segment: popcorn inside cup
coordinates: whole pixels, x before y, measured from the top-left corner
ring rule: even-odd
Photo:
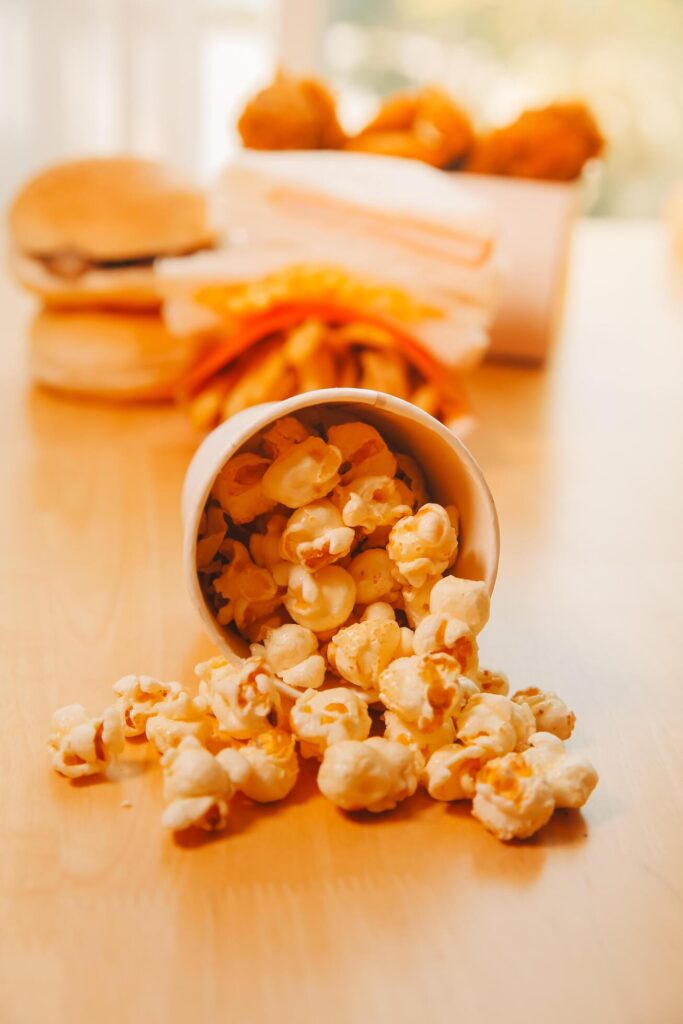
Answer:
[[[431,501],[427,484],[412,454],[393,449],[377,428],[349,414],[329,409],[311,409],[270,424],[225,462],[214,482],[199,523],[196,547],[196,566],[204,600],[221,629],[233,628],[246,643],[263,643],[273,630],[291,623],[304,628],[324,644],[340,632],[340,643],[333,645],[354,681],[374,677],[370,664],[386,661],[388,649],[413,654],[410,636],[398,634],[416,622],[414,611],[415,591],[427,594],[451,570],[458,553],[459,518],[457,509]],[[367,607],[379,602],[390,606],[397,637],[380,655],[370,644],[361,645],[366,663],[350,669],[346,629],[359,623]],[[482,582],[469,585],[488,603],[488,590]],[[327,659],[329,672],[345,675]]]

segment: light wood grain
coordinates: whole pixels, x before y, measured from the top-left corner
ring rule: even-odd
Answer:
[[[483,638],[484,661],[508,669],[516,686],[542,684],[563,693],[579,715],[573,745],[594,759],[602,781],[583,815],[565,812],[531,842],[503,847],[462,810],[416,797],[396,813],[368,823],[346,818],[316,795],[310,773],[285,807],[237,812],[228,836],[198,845],[177,843],[159,830],[160,779],[144,746],[133,746],[111,783],[71,785],[48,771],[43,747],[52,709],[82,699],[95,710],[109,698],[111,682],[128,670],[188,679],[194,662],[210,652],[184,590],[180,559],[179,488],[195,440],[180,415],[173,410],[120,409],[64,400],[28,389],[22,365],[22,338],[29,304],[2,282],[0,582],[0,854],[2,886],[0,1017],[4,1024],[170,1021],[319,1022],[598,1022],[602,1024],[680,1024],[683,1015],[683,682],[681,677],[683,317],[667,293],[663,241],[652,225],[583,225],[577,241],[564,335],[547,372],[488,366],[473,381],[481,422],[471,440],[497,499],[502,527],[502,558],[492,621]]]

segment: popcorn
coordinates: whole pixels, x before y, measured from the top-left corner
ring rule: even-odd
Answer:
[[[364,550],[368,550],[374,548],[386,549],[386,547],[393,523],[388,523],[390,524],[374,528],[370,533],[358,530]]]
[[[405,483],[413,497],[413,505],[418,508],[427,503],[429,499],[425,479],[416,461],[410,455],[403,453],[396,453],[397,470],[395,475]]]
[[[294,621],[318,633],[336,629],[344,623],[352,612],[356,596],[356,586],[349,572],[338,566],[332,564],[312,573],[302,566],[295,566],[290,573],[287,593],[284,598],[285,607]]]
[[[359,421],[332,426],[327,430],[329,442],[337,447],[342,452],[341,483],[346,484],[360,477],[394,476],[397,468],[396,459],[377,430],[369,424]]]
[[[222,610],[222,623],[226,624],[234,619],[240,629],[250,622],[273,610],[280,602],[277,584],[268,570],[254,564],[245,545],[235,540],[227,540],[223,546],[223,551],[228,559],[226,566],[213,584],[216,593],[225,599],[227,603]]]
[[[345,810],[352,811],[364,809],[376,813],[392,809],[401,801],[412,795],[417,788],[418,772],[413,752],[407,746],[379,737],[363,740],[345,740],[328,747],[325,752],[318,776],[318,785],[322,793],[333,803]]]
[[[281,539],[288,522],[287,516],[279,513],[273,513],[267,520],[264,533],[252,533],[249,539],[249,551],[254,563],[258,566],[268,569],[278,586],[286,586],[291,566],[284,560],[280,550]]]
[[[273,602],[270,608],[266,604],[264,613],[248,621],[243,622],[241,629],[246,639],[252,644],[261,644],[272,630],[290,622],[290,617],[280,603],[280,598],[278,595],[277,603]],[[249,606],[249,611],[254,614],[258,611],[263,611],[263,606],[259,605]]]
[[[151,715],[155,714],[156,706],[172,695],[180,692],[181,686],[176,682],[165,683],[148,676],[127,675],[115,683],[113,689],[118,698],[117,704],[122,714],[124,735],[128,737],[138,736],[145,733],[146,724]]]
[[[476,745],[484,749],[489,757],[498,757],[514,751],[524,749],[529,738],[535,730],[535,721],[527,705],[519,705],[502,696],[485,693],[478,693],[469,700],[457,718],[457,739],[465,745]]]
[[[430,577],[419,587],[402,586],[403,606],[410,626],[415,629],[430,612],[430,598],[432,590],[439,577]]]
[[[509,694],[509,682],[507,676],[503,673],[496,671],[484,669],[479,669],[476,674],[476,681],[479,687],[483,692],[506,696]]]
[[[200,694],[144,676],[126,676],[114,685],[118,701],[99,718],[90,718],[79,704],[56,713],[49,748],[55,770],[73,778],[103,771],[124,745],[124,735],[145,735],[161,754],[167,805],[162,821],[168,829],[223,828],[234,791],[261,803],[285,799],[297,782],[300,755],[320,759],[319,788],[342,809],[385,811],[412,794],[420,780],[434,800],[473,799],[473,815],[502,840],[530,835],[548,820],[554,807],[582,807],[598,780],[591,763],[565,751],[562,739],[573,731],[574,715],[555,693],[526,689],[509,698],[507,676],[478,667],[477,635],[488,621],[490,600],[486,584],[446,575],[458,554],[458,509],[430,502],[421,470],[408,454],[393,454],[376,428],[360,422],[329,425],[337,413],[321,409],[318,422],[287,417],[271,424],[221,470],[198,523],[195,561],[204,598],[220,626],[232,626],[250,645],[250,658],[233,663],[220,656],[196,667]],[[295,370],[311,380],[342,373],[358,382],[359,358],[347,354],[344,366],[329,349],[325,365],[316,362],[321,336],[313,321],[292,334],[276,362],[267,355],[254,362],[240,395],[226,382],[220,401],[232,407],[244,401],[244,388],[253,394]],[[384,719],[384,736],[371,738],[370,703]],[[379,357],[360,371],[381,375],[384,365]],[[419,385],[411,396],[433,401]]]
[[[395,603],[400,596],[400,589],[392,574],[393,564],[383,548],[371,548],[361,552],[351,560],[348,569],[356,585],[356,600],[358,604],[370,604],[376,602]]]
[[[463,675],[459,676],[459,683],[464,699],[465,704],[473,697],[481,691],[477,683],[470,677]]]
[[[210,831],[225,828],[230,800],[235,790],[228,773],[218,760],[194,737],[187,737],[176,747],[170,748],[161,759],[164,776],[163,792],[167,805],[162,817],[162,826],[175,831],[183,830],[193,826]]]
[[[264,474],[262,481],[262,490],[265,497],[275,503],[280,503],[294,510],[324,497],[335,488],[339,481],[338,471],[342,461],[342,455],[339,449],[333,445],[326,444],[321,438],[310,436],[306,440],[294,444],[282,454],[277,457]]]
[[[181,689],[172,693],[164,700],[156,704],[152,715],[146,722],[146,737],[156,748],[159,753],[163,754],[168,750],[179,745],[189,735],[203,744],[213,735],[214,719],[208,715],[208,701],[202,696],[193,697],[186,691]]]
[[[450,655],[441,653],[398,658],[381,673],[379,681],[379,696],[386,707],[409,722],[415,723],[418,729],[428,731],[439,727],[445,719],[456,715],[462,706],[462,696],[458,680],[459,674],[459,663]]]
[[[598,782],[598,775],[592,764],[585,758],[565,751],[564,744],[557,736],[547,732],[538,732],[530,737],[528,749],[522,755],[526,763],[536,772],[541,775],[551,788],[556,807],[578,809],[584,805]]]
[[[490,596],[485,583],[463,579],[451,575],[443,578],[436,583],[430,594],[430,612],[464,622],[474,634],[479,634],[488,621],[490,612]]]
[[[445,508],[435,503],[427,503],[414,515],[407,515],[394,525],[390,534],[387,552],[394,564],[396,579],[418,589],[431,577],[440,575],[455,559],[458,547],[457,535]]]
[[[370,691],[376,691],[380,675],[396,657],[401,643],[401,630],[396,621],[369,620],[345,627],[334,635],[330,643],[327,654],[330,664],[344,679]]]
[[[413,641],[415,652],[421,654],[442,651],[450,654],[459,662],[461,674],[469,676],[477,672],[478,662],[478,647],[473,633],[464,622],[446,615],[430,614],[424,618],[416,628]]]
[[[449,743],[436,750],[429,759],[422,773],[422,780],[430,796],[434,799],[445,801],[453,801],[474,798],[477,774],[488,759],[486,752],[482,747],[475,745],[465,746],[459,743]]]
[[[221,470],[213,486],[212,495],[219,503],[235,524],[249,523],[259,515],[272,509],[278,500],[271,499],[263,488],[263,479],[271,464],[269,460],[250,452],[246,452],[232,457]]]
[[[308,689],[318,689],[324,681],[326,670],[324,658],[318,652],[318,638],[309,628],[294,623],[283,625],[273,630],[266,636],[264,644],[264,655],[267,662],[274,672],[289,686]]]
[[[409,657],[416,653],[414,645],[414,631],[405,626],[400,628],[401,637],[400,646],[400,656],[405,657]]]
[[[472,811],[473,815],[495,836],[504,841],[531,836],[550,820],[555,806],[551,787],[546,780],[528,765],[522,754],[509,753],[486,763],[477,776]]]
[[[421,731],[413,722],[407,722],[394,712],[386,710],[383,715],[385,726],[384,736],[387,739],[410,746],[424,757],[428,757],[439,749],[454,742],[455,736],[455,726],[452,718],[445,718],[440,725],[430,731]]]
[[[100,717],[90,717],[82,705],[76,703],[63,707],[55,712],[52,719],[52,729],[48,742],[48,750],[52,767],[59,773],[72,779],[95,775],[105,771],[125,746],[123,722],[120,708],[115,705],[107,708]]]
[[[396,621],[394,608],[389,603],[378,601],[367,605],[363,611],[360,621]]]
[[[215,658],[196,667],[195,671],[200,679],[200,694],[205,697],[211,710],[217,721],[220,733],[235,739],[249,739],[279,724],[281,717],[281,702],[273,672],[262,658],[251,657],[238,665],[232,665],[222,658]]]
[[[365,476],[355,478],[351,483],[335,488],[332,496],[335,503],[341,510],[343,521],[347,526],[360,529],[367,534],[371,534],[376,528],[393,525],[400,518],[409,514],[412,508],[410,494],[402,482],[388,476]]]
[[[526,704],[534,715],[537,732],[552,733],[561,740],[569,739],[573,731],[576,719],[575,715],[558,695],[552,692],[545,692],[535,688],[518,691],[511,698],[516,704]]]
[[[267,803],[284,799],[294,787],[298,778],[299,767],[294,738],[282,729],[274,729],[261,734],[239,749],[227,748],[217,754],[217,760],[229,775],[236,789],[256,802]]]
[[[261,437],[261,445],[267,457],[273,460],[289,452],[294,445],[299,444],[308,439],[311,435],[307,428],[294,417],[285,417],[277,421],[264,431]]]
[[[207,508],[205,515],[202,519],[198,533],[200,538],[197,543],[196,552],[197,569],[201,571],[207,571],[217,554],[226,537],[227,531],[227,525],[224,512],[220,507],[214,505]]]
[[[357,693],[346,687],[336,687],[320,691],[307,691],[295,702],[290,712],[290,720],[293,733],[300,741],[301,752],[303,757],[320,757],[330,745],[349,739],[362,740],[369,735],[371,722],[366,703]]]
[[[355,540],[355,531],[344,524],[340,512],[330,501],[322,499],[297,510],[290,518],[282,535],[280,549],[281,556],[291,562],[300,564],[313,571],[337,561],[349,553]]]

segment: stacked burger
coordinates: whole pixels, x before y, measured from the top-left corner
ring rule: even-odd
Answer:
[[[486,352],[497,288],[493,228],[486,208],[457,181],[417,162],[357,153],[323,152],[241,153],[225,170],[216,188],[214,218],[229,239],[222,251],[159,264],[166,295],[164,314],[168,326],[177,336],[211,341],[210,347],[186,378],[183,387],[195,425],[206,429],[253,404],[330,386],[365,387],[407,399],[461,431],[471,414],[462,377]]]
[[[33,178],[18,193],[9,209],[10,263],[18,282],[42,301],[32,325],[30,342],[32,374],[39,383],[69,392],[125,399],[157,399],[170,397],[180,379],[197,358],[197,343],[171,336],[160,317],[161,295],[154,266],[161,257],[188,255],[214,246],[214,236],[208,225],[204,194],[162,163],[123,157],[78,160],[50,167]]]

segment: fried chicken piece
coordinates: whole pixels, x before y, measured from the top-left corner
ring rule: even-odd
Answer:
[[[357,138],[376,133],[409,131],[417,114],[419,94],[398,93],[384,99],[376,115],[359,133]]]
[[[605,141],[590,110],[581,102],[551,104],[547,107],[526,111],[509,125],[492,131],[478,138],[466,165],[466,170],[478,173],[563,181],[573,180],[579,176],[585,163],[602,152]]]
[[[474,143],[474,132],[469,118],[446,94],[434,88],[427,88],[416,94],[399,94],[386,100],[375,117],[358,135],[347,142],[345,148],[350,150],[417,159],[436,167],[444,168],[452,166],[464,159]]]
[[[247,104],[238,121],[238,129],[244,145],[248,148],[263,150],[285,150],[334,149],[343,146],[345,136],[337,118],[334,98],[321,83],[313,79],[298,78],[279,72],[272,83],[253,97]]]

